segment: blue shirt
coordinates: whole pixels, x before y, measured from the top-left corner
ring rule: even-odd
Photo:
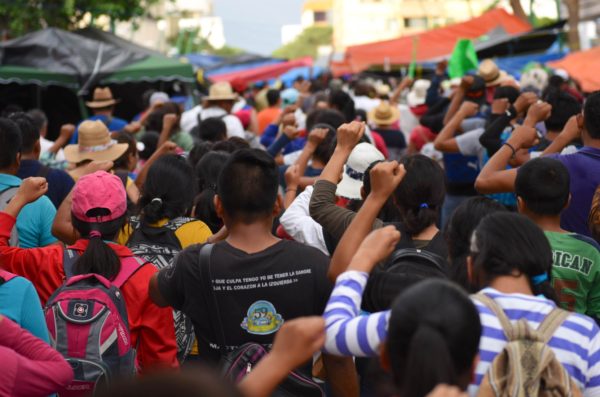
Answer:
[[[53,243],[58,240],[52,235],[51,230],[56,213],[56,209],[48,197],[42,196],[36,201],[25,206],[18,215],[16,223],[19,241],[19,247],[24,248],[32,248],[45,246]],[[17,176],[5,174],[0,174],[0,191],[15,186],[20,186],[22,181]]]
[[[51,201],[54,206],[58,208],[74,186],[75,182],[67,172],[63,170],[50,168],[46,176],[48,184],[48,190],[46,195]],[[42,167],[42,163],[36,160],[21,160],[20,167],[18,171],[17,176],[22,179],[29,177],[33,177],[40,176],[40,171]]]
[[[570,176],[570,186],[571,200],[570,204],[561,214],[561,227],[565,230],[592,237],[587,222],[591,207],[593,197],[596,189],[600,184],[600,149],[589,147],[584,147],[575,153],[566,155],[554,154],[547,156],[558,160],[568,169]]]
[[[21,327],[49,344],[49,336],[39,297],[31,282],[22,277],[15,277],[0,286],[0,313],[15,322]]]
[[[99,120],[106,124],[109,131],[111,132],[116,131],[120,131],[128,125],[127,121],[116,117],[109,117],[105,115],[94,115],[85,120],[90,121],[94,121]],[[78,128],[71,138],[69,144],[78,144]]]

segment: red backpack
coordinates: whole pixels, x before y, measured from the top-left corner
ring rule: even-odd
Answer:
[[[117,378],[135,375],[135,351],[132,347],[126,305],[120,288],[132,275],[146,263],[137,257],[127,257],[121,259],[121,270],[114,280],[110,281],[98,274],[73,275],[73,266],[78,256],[75,251],[66,249],[63,262],[66,278],[65,283],[49,298],[45,308],[45,315],[52,346],[61,353],[74,370],[75,378],[59,396],[78,396],[89,395],[113,382]]]

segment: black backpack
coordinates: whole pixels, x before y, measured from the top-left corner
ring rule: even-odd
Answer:
[[[380,264],[374,269],[366,287],[363,303],[363,307],[366,311],[373,312],[388,310],[391,306],[396,296],[409,287],[418,282],[428,278],[448,278],[447,247],[441,232],[437,233],[431,241],[424,247],[416,248],[412,239],[400,224],[394,224],[401,232],[401,239],[395,250],[384,264]]]
[[[190,218],[177,218],[160,227],[151,227],[140,221],[138,217],[132,217],[130,220],[130,225],[133,231],[127,243],[127,245],[135,256],[139,257],[151,263],[160,270],[164,268],[172,265],[175,257],[182,249],[181,243],[174,232],[184,224],[195,220]],[[173,313],[176,337],[178,348],[178,358],[181,364],[191,351],[195,338],[193,327],[191,320],[180,311],[174,310]]]

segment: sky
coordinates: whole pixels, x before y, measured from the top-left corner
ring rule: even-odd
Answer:
[[[300,22],[303,0],[213,0],[213,13],[222,18],[227,45],[244,49],[249,52],[264,55],[269,55],[281,45],[281,27],[286,24],[299,24]]]

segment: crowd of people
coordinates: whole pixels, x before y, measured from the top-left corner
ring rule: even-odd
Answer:
[[[482,61],[476,73],[450,80],[441,61],[430,79],[298,79],[288,88],[215,82],[199,105],[186,110],[162,91],[145,92],[146,107],[132,121],[115,117],[119,102],[108,87],[97,87],[87,105],[92,116],[75,125],[63,125],[55,141],[49,140],[47,115],[40,109],[4,108],[0,121],[0,396],[240,396],[397,396],[404,397],[505,396],[597,396],[600,387],[600,93],[582,94],[564,71],[533,68],[518,81],[499,69],[491,59]]]

